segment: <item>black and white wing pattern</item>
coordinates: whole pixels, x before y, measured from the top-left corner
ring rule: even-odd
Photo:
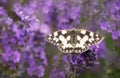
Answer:
[[[56,31],[50,34],[47,39],[48,41],[49,42],[57,46],[58,46],[58,48],[61,52],[68,53],[81,53],[87,51],[90,46],[98,44],[103,40],[103,38],[100,34],[92,32],[93,31],[89,31],[84,29],[68,29],[66,30],[62,30]]]
[[[71,53],[73,48],[74,47],[70,44],[71,38],[71,31],[73,31],[68,29],[66,30],[62,30],[56,31],[50,34],[47,39],[48,41],[49,42],[53,44],[54,45],[58,46],[59,50],[65,53]]]
[[[77,41],[80,45],[81,43],[84,44],[89,47],[90,46],[98,44],[104,39],[104,37],[97,33],[94,33],[94,32],[83,29],[77,29]]]

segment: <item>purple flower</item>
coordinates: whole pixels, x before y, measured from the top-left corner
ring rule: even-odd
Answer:
[[[83,53],[78,55],[74,55],[74,54],[70,56],[69,57],[69,61],[71,65],[71,70],[73,73],[74,69],[75,67],[76,69],[76,74],[78,75],[83,71],[86,69],[89,69],[93,67],[94,66],[99,64],[98,59],[98,57],[95,51],[89,50]],[[71,59],[70,60],[70,58],[71,58]]]
[[[13,21],[14,20],[10,18],[6,18],[5,23],[8,25],[12,25]]]
[[[36,11],[36,7],[39,6],[38,2],[39,4],[39,2],[34,1],[30,1],[29,3],[24,6],[23,6],[19,3],[14,4],[14,11],[22,20],[23,21],[26,23],[28,24],[26,25],[30,25],[29,26],[27,30],[35,30],[38,28],[38,30],[40,29],[37,27],[41,26],[40,25],[40,23],[39,19],[35,16],[37,14],[35,14],[38,9],[38,7]],[[35,3],[35,5],[32,4]],[[35,6],[36,4],[37,6]],[[34,28],[34,26],[35,26],[35,27]],[[30,28],[29,29],[29,27],[30,27]]]
[[[47,65],[47,60],[44,50],[41,49],[40,54],[41,59],[43,60],[43,64],[46,65]]]
[[[66,71],[66,68],[67,68],[66,63],[64,61],[62,61],[62,58],[61,55],[58,55],[58,54],[53,57],[53,61],[55,62],[53,63],[53,69],[51,70],[51,73],[50,73],[50,78],[57,78],[58,77],[58,78],[66,78],[68,74],[65,74],[70,71]],[[66,60],[68,60],[66,59]],[[61,61],[60,61],[61,60]]]
[[[64,2],[59,2],[52,7],[51,8],[48,14],[46,15],[49,19],[48,22],[50,20],[52,22],[49,22],[51,26],[52,25],[56,25],[58,29],[61,29],[59,30],[64,29],[69,29],[74,27],[80,24],[79,18],[80,20],[80,15],[81,9],[80,11],[79,3],[73,3],[73,5],[69,5],[72,3],[68,1],[62,1]]]
[[[103,17],[101,20],[104,22],[100,23],[100,27],[102,30],[106,30],[108,32],[112,34],[112,38],[114,39],[118,39],[119,35],[119,25],[120,23],[119,22],[120,18],[119,20],[120,14],[120,1],[119,0],[116,0],[112,1],[105,1],[103,5],[104,8],[103,9],[102,15]]]
[[[102,22],[100,25],[101,29],[103,30],[107,30],[109,25],[109,23],[107,22]]]
[[[107,51],[107,46],[106,48],[105,42],[101,42],[100,44],[96,46],[96,45],[91,46],[89,49],[91,50],[95,50],[95,52],[97,56],[99,59],[103,59],[104,58]]]
[[[77,7],[71,7],[70,11],[68,16],[72,19],[75,20],[79,18],[80,18],[80,7],[79,6]]]
[[[50,34],[51,30],[47,24],[43,23],[39,26],[39,30],[46,35]]]
[[[64,72],[63,77],[63,78],[69,76],[71,72],[72,74],[74,72],[74,68],[76,68],[76,75],[80,75],[79,74],[87,69],[91,69],[99,65],[99,63],[98,59],[99,61],[98,54],[95,50],[89,50],[81,54],[72,54],[64,55],[63,57],[59,56],[61,57],[55,56],[54,61],[54,66],[53,67],[55,68],[52,69],[51,76],[49,77],[53,78],[58,77],[56,76],[60,75],[61,72]],[[58,60],[62,59],[62,61],[61,62]],[[59,68],[59,63],[60,65],[61,68]]]
[[[44,14],[48,14],[50,11],[53,4],[53,0],[48,0],[50,1],[44,0],[43,3],[44,4],[42,10]]]
[[[97,52],[98,58],[102,58],[101,59],[105,58],[106,52],[107,52],[107,48],[105,44],[105,42],[101,42],[98,47],[99,48],[96,47],[95,51]]]
[[[113,39],[118,39],[119,35],[120,36],[119,23],[120,22],[113,23],[109,23],[108,21],[106,22],[102,22],[100,26],[100,27],[102,30],[106,30],[107,32],[111,33]]]
[[[27,73],[31,76],[34,74],[35,70],[36,70],[34,66],[32,66],[27,69]]]
[[[112,4],[111,2],[112,6],[111,13],[112,16],[111,17],[115,20],[120,20],[119,17],[120,19],[120,1],[119,0],[115,0]]]
[[[5,51],[3,55],[3,60],[5,61],[9,61],[12,54],[12,52],[11,54],[12,50],[10,46],[7,46],[3,49],[5,49]]]
[[[38,68],[38,77],[43,77],[44,75],[45,70],[43,66],[41,64]]]
[[[119,38],[117,37],[120,37],[120,30],[118,31],[113,31],[112,33],[112,37],[114,40]]]
[[[5,9],[2,7],[0,7],[0,16],[6,16],[7,15]]]
[[[12,58],[14,59],[12,59],[14,63],[18,63],[20,60],[20,53],[17,51],[16,50],[13,54]]]
[[[106,33],[110,33],[113,40],[117,41],[116,44],[119,40],[120,34],[120,22],[119,24],[120,16],[120,0],[88,0],[83,1],[77,0],[73,1],[73,0],[69,1],[61,0],[31,0],[23,1],[25,0],[17,1],[13,1],[12,3],[8,3],[11,1],[5,0],[1,0],[0,13],[0,63],[0,67],[2,67],[0,70],[0,75],[2,78],[1,74],[2,72],[5,76],[7,74],[11,77],[15,77],[19,76],[21,77],[22,73],[26,73],[30,77],[43,77],[46,71],[45,72],[45,68],[47,65],[49,66],[46,55],[46,41],[45,37],[53,30],[70,29],[74,27],[75,28],[82,28],[84,29],[89,28],[90,30],[98,32],[99,28],[104,31],[104,35],[106,38]],[[53,62],[53,67],[50,74],[50,78],[65,78],[69,77],[71,73],[73,73],[75,68],[77,68],[76,70],[76,74],[78,75],[83,71],[90,68],[90,69],[94,70],[94,66],[95,67],[100,64],[99,63],[98,59],[103,59],[105,58],[105,54],[107,50],[105,43],[106,42],[102,42],[99,46],[100,47],[94,46],[87,51],[81,54],[75,55],[77,54],[69,54],[61,56],[55,56]],[[8,73],[15,70],[14,74]],[[21,18],[17,21],[16,18]],[[49,52],[47,55],[48,55],[49,58]],[[6,5],[9,4],[11,5]]]
[[[60,70],[57,68],[53,68],[51,72],[50,78],[65,78],[65,72],[61,70]]]
[[[32,15],[33,11],[32,10],[27,8],[28,7],[23,7],[21,4],[17,3],[14,5],[14,9],[16,13],[16,14],[20,16],[22,20],[26,20],[27,21],[31,20],[31,17],[33,17],[29,15]],[[29,11],[29,12],[28,13],[28,11]]]
[[[0,49],[2,51],[1,55],[2,59],[1,64],[3,66],[8,66],[10,71],[13,70],[11,71],[17,70],[16,73],[20,75],[21,74],[27,70],[27,74],[31,76],[36,75],[34,76],[42,77],[44,74],[45,70],[45,66],[47,66],[47,60],[44,49],[45,47],[45,42],[46,44],[45,38],[45,34],[46,34],[50,31],[39,31],[39,29],[37,30],[33,29],[31,30],[29,29],[33,27],[28,27],[31,25],[35,25],[39,27],[40,27],[39,21],[35,21],[37,20],[36,17],[33,20],[34,16],[29,18],[27,17],[32,15],[28,14],[24,15],[23,10],[27,13],[27,9],[23,8],[20,4],[17,9],[20,11],[16,10],[16,12],[22,19],[22,21],[18,21],[16,22],[11,18],[6,15],[8,14],[5,13],[4,9],[1,8],[1,14],[2,14],[6,14],[5,16],[2,15],[2,19],[1,17],[0,19],[2,22],[0,24],[0,46],[3,46]],[[45,26],[44,30],[50,30],[47,25],[43,25],[44,28]],[[28,21],[34,21],[29,24],[28,23],[27,25]],[[37,73],[35,72],[36,70],[37,72]]]

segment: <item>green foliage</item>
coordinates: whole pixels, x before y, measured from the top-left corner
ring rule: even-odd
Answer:
[[[111,64],[113,65],[110,65],[109,70],[107,73],[107,77],[110,78],[120,78],[120,69],[118,69],[115,65]]]
[[[105,40],[107,49],[108,49],[115,52],[119,55],[120,55],[120,46],[116,46],[116,41],[112,39],[111,34],[108,34],[108,32],[105,36]]]

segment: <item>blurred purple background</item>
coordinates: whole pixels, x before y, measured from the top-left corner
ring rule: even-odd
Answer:
[[[0,0],[0,78],[69,78],[76,74],[76,78],[120,78],[120,0]],[[105,37],[104,41],[100,43],[99,48],[95,46],[87,51],[81,54],[76,55],[70,54],[59,54],[60,52],[57,48],[57,47],[52,45],[46,41],[46,36],[52,32],[57,30],[68,29],[73,29],[71,28],[81,29],[81,28],[93,31],[93,32],[97,32],[104,36]],[[76,69],[75,74],[74,71],[74,66]]]

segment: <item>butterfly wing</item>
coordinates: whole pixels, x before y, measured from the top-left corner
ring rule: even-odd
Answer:
[[[62,34],[58,31],[56,31],[48,35],[47,40],[49,42],[55,45],[60,45],[62,43],[59,38],[59,36]]]
[[[74,53],[82,53],[88,50],[88,46],[85,44],[81,44],[81,42],[80,42],[76,44],[73,50]]]
[[[80,42],[81,41],[81,43],[80,44],[82,43],[89,47],[89,46],[96,45],[96,44],[99,44],[104,38],[99,34],[98,33],[95,33],[91,31],[85,30],[84,29],[79,29],[77,30],[77,37],[80,37],[76,39]],[[81,40],[79,41],[79,40]]]
[[[66,53],[72,53],[73,51],[73,46],[69,43],[65,44],[62,44],[62,45],[58,47],[61,52]]]
[[[90,46],[97,44],[99,44],[103,39],[103,38],[100,34],[94,33],[94,32],[82,29],[77,29],[76,32],[76,45],[74,47],[73,51],[76,53],[82,53],[88,50]]]
[[[48,42],[52,43],[53,44],[58,46],[58,48],[61,52],[68,53],[73,53],[71,52],[77,53],[81,53],[87,51],[90,46],[100,43],[103,39],[103,38],[100,34],[94,33],[94,32],[82,29],[71,29],[73,30],[68,29],[66,30],[62,30],[53,32],[53,33],[48,36]]]
[[[69,30],[62,30],[56,31],[49,35],[47,39],[48,41],[49,42],[55,45],[57,45],[59,50],[65,53],[69,53],[73,51],[72,50],[73,46],[70,44],[71,38],[71,30],[67,29]]]

